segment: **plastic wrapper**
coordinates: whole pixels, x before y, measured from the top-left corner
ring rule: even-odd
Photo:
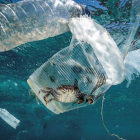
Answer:
[[[8,124],[15,129],[17,129],[15,128],[19,125],[20,121],[8,112],[7,110],[0,108],[0,117]]]

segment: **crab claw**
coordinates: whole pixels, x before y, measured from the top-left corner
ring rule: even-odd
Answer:
[[[92,96],[91,95],[87,95],[87,102],[88,100],[89,104],[93,104],[94,102],[94,100]]]
[[[81,104],[85,101],[84,100],[80,100],[76,103]]]

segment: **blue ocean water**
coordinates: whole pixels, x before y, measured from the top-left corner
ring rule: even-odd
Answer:
[[[28,86],[27,81],[28,77],[39,67],[44,63],[52,56],[57,52],[63,48],[67,47],[70,43],[72,36],[70,32],[66,32],[68,33],[51,38],[40,41],[35,42],[27,43],[9,51],[0,53],[0,108],[4,108],[10,112],[13,115],[20,120],[20,124],[16,130],[11,127],[7,124],[0,118],[0,140],[44,140],[114,140],[118,138],[109,136],[102,124],[101,117],[101,99],[93,106],[82,108],[71,111],[58,115],[56,115],[47,110],[44,105],[40,102],[40,105],[38,105],[34,97],[29,96],[29,91],[30,87]],[[135,78],[132,82],[130,86],[126,88],[127,81],[125,81],[121,84],[116,86],[112,86],[107,92],[105,97],[104,108],[104,120],[107,127],[110,131],[110,133],[114,133],[119,135],[127,140],[140,140],[140,100],[139,102],[140,97],[139,92],[140,86],[140,78],[135,75]],[[119,48],[123,45],[126,38],[128,34],[128,29],[130,25],[130,14],[132,1],[124,0],[110,0],[106,1],[100,0],[96,1],[88,0],[76,0],[77,3],[88,5],[88,6],[92,12],[92,18],[97,20],[97,22],[104,26],[110,33],[116,42]],[[139,45],[139,42],[137,42],[134,47],[136,50]],[[138,30],[136,36],[138,35],[139,29]]]

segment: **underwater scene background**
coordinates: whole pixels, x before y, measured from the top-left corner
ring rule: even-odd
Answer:
[[[61,35],[43,40],[24,44],[12,50],[5,52],[0,52],[0,108],[4,108],[10,112],[13,115],[20,120],[20,124],[15,130],[7,124],[0,118],[0,140],[58,140],[114,140],[118,138],[112,137],[108,134],[103,126],[101,118],[101,98],[94,106],[90,106],[83,108],[81,108],[74,110],[58,115],[56,115],[51,112],[40,102],[38,103],[33,95],[29,95],[30,88],[27,83],[27,80],[32,73],[56,53],[60,50],[68,46],[70,43],[72,36],[71,32],[68,32]],[[140,140],[140,93],[140,79],[138,75],[135,75],[134,79],[128,88],[126,88],[127,81],[125,81],[121,84],[116,86],[112,86],[107,92],[105,97],[104,108],[104,120],[107,127],[111,133],[115,133],[127,140]],[[129,34],[130,21],[130,17],[132,21],[135,20],[135,17],[130,16],[132,1],[128,0],[75,0],[76,3],[87,5],[91,11],[91,17],[96,20],[99,24],[103,25],[111,35],[117,44],[120,49],[127,39]],[[140,40],[138,40],[132,49],[138,49],[140,44]],[[138,28],[135,38],[140,34],[140,28]],[[17,1],[6,1],[6,3],[11,3]],[[0,1],[1,3],[5,3],[5,1]]]

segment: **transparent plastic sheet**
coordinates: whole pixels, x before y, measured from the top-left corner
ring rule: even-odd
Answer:
[[[105,27],[110,34],[111,36],[114,40],[119,48],[122,49],[125,45],[128,40],[129,37],[131,33],[131,31],[130,26],[132,29],[132,26],[136,19],[136,15],[134,14],[138,13],[140,5],[139,2],[139,0],[114,0],[109,0],[107,1],[99,1],[99,5],[89,3],[88,7],[91,9],[91,14],[92,18],[97,20],[99,23],[100,24]],[[138,48],[138,47],[140,44],[140,42],[137,42],[134,47]],[[133,36],[131,35],[132,38],[130,42],[138,36],[136,35],[133,39]],[[138,12],[135,12],[136,11]],[[137,34],[137,31],[136,33]]]
[[[94,71],[90,66],[87,61],[80,47],[81,44],[77,44],[76,50],[72,51],[74,52],[69,52],[69,48],[64,49],[60,52],[59,52],[52,58],[42,66],[38,69],[37,69],[33,75],[29,77],[28,83],[36,94],[38,97],[38,93],[40,89],[43,89],[43,87],[50,87],[54,89],[55,89],[63,84],[68,85],[74,85],[74,82],[76,78],[78,81],[78,85],[81,89],[81,91],[85,93],[90,94],[96,85],[97,79],[96,75],[94,75]],[[85,106],[87,105],[86,103],[81,105],[78,105],[74,103],[64,103],[58,102],[53,100],[53,101],[46,105],[46,104],[43,98],[45,94],[44,95],[43,93],[39,95],[40,100],[53,112],[57,114],[62,113],[66,111],[70,110],[74,108]],[[77,58],[75,59],[79,59],[79,56],[81,56],[81,60],[75,60],[72,58],[77,51],[79,51],[79,54],[77,54]],[[100,75],[98,76],[102,76],[102,74],[97,69],[97,73]],[[49,98],[48,96],[48,101],[51,97],[52,99],[51,94]],[[79,63],[82,62],[82,64]],[[94,80],[91,79],[93,78]],[[85,59],[85,63],[84,61]]]
[[[127,70],[126,73],[126,77],[128,82],[127,87],[130,85],[132,79],[133,81],[134,79],[134,75],[132,74],[136,74],[139,75],[140,73],[140,49],[136,50],[129,52],[125,59],[125,65]]]
[[[106,73],[111,84],[113,84],[113,85],[121,83],[124,79],[124,75],[125,69],[123,60],[122,55],[115,42],[110,35],[106,30],[106,29],[99,24],[94,20],[90,18],[86,17],[82,17],[84,18],[72,18],[71,22],[69,23],[70,29],[73,35],[80,41],[84,41],[91,45],[98,60],[101,64]],[[90,61],[89,62],[92,66],[92,61]],[[89,56],[85,54],[86,56],[87,57],[91,57]]]
[[[140,73],[140,49],[132,51],[131,51],[127,56],[125,60],[125,63],[128,70],[130,70],[132,68],[133,69],[134,67],[135,71],[135,74]],[[127,66],[128,63],[129,66]]]
[[[6,5],[0,4],[0,35],[1,33],[0,40],[0,51],[6,51],[25,43],[44,39],[58,35],[66,32],[69,31],[68,26],[68,20],[72,17],[80,16],[83,12],[81,6],[75,3],[74,1],[70,0],[56,0],[58,1],[52,0],[44,0],[46,1],[40,0],[34,0],[28,1],[30,0],[24,0],[26,1],[21,1],[14,4],[10,4]]]
[[[135,35],[137,32],[140,25],[140,4],[139,0],[132,0],[131,12],[130,19],[130,26],[128,36],[125,42],[125,43],[120,50],[121,50],[122,54],[125,56],[127,52],[130,48],[131,46],[131,44],[135,37]]]
[[[105,27],[110,34],[111,36],[114,40],[119,48],[120,48],[124,45],[126,38],[127,40],[128,31],[130,26],[129,22],[130,22],[129,18],[130,18],[131,5],[131,1],[129,0],[112,0],[108,0],[106,1],[99,1],[99,5],[89,4],[89,9],[91,6],[91,15],[93,19],[97,20],[99,24]]]
[[[86,93],[86,94],[95,96],[100,95],[107,91],[110,86],[118,84],[122,82],[124,78],[124,65],[122,56],[115,42],[104,28],[89,17],[82,17],[78,18],[73,18],[70,20],[69,27],[73,35],[73,37],[70,46],[63,49],[57,53],[50,59],[33,73],[28,79],[28,83],[32,89],[46,107],[56,114],[63,113],[63,112],[82,107],[89,105],[85,102],[79,105],[75,102],[69,103],[65,103],[54,100],[46,104],[46,100],[49,100],[53,98],[53,95],[49,95],[46,99],[45,93],[40,92],[44,87],[48,87],[54,89],[63,85],[69,85],[74,86],[75,80],[79,82],[77,85],[82,93]],[[95,97],[94,103],[97,101]]]
[[[139,75],[140,73],[139,63],[140,59],[139,52],[139,35],[138,31],[139,33],[140,23],[140,4],[139,0],[133,0],[132,3],[131,13],[130,17],[130,21],[131,27],[130,25],[128,37],[124,45],[121,49],[120,49],[122,53],[124,56],[124,61],[126,68],[126,78],[128,82],[126,86],[129,87],[130,84],[133,79],[134,81],[134,75],[132,74],[136,74]],[[135,39],[136,37],[136,41]],[[136,43],[136,47],[135,45]],[[134,51],[131,51],[132,50]]]

